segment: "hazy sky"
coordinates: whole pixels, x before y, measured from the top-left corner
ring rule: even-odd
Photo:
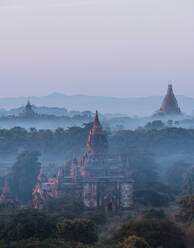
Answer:
[[[75,94],[104,95],[124,97],[156,95],[164,94],[169,80],[173,81],[176,93],[194,97],[194,0],[189,0],[0,0],[0,96],[37,95],[46,95],[57,91],[68,95]]]

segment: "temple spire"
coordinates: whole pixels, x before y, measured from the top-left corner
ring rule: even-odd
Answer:
[[[93,126],[94,129],[101,128],[101,126],[98,115],[98,110],[96,110],[95,118]]]
[[[98,111],[96,110],[95,118],[94,120],[93,127],[90,131],[88,137],[86,147],[86,152],[87,156],[99,155],[103,155],[107,153],[108,148],[107,139],[105,134],[100,123],[98,115]]]

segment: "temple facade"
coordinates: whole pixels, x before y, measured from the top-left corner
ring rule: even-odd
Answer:
[[[173,88],[171,83],[170,85],[169,83],[167,93],[164,99],[161,107],[158,113],[162,115],[180,115],[181,113],[181,111],[178,105],[177,99],[176,98],[173,92]]]
[[[39,175],[37,183],[33,193],[34,199],[34,208],[42,208],[43,202],[47,199],[56,197],[60,194],[65,193],[75,194],[82,199],[86,208],[93,209],[101,208],[105,211],[115,211],[121,208],[125,209],[130,208],[133,202],[133,183],[130,172],[129,165],[122,163],[120,157],[112,156],[108,153],[108,143],[105,132],[103,130],[98,117],[98,112],[96,112],[95,120],[92,128],[88,135],[85,152],[78,161],[74,156],[73,160],[66,163],[59,170],[56,177],[47,179],[41,174]]]

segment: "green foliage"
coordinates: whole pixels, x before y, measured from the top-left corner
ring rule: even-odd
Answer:
[[[55,158],[57,152],[57,158],[68,160],[68,159],[72,159],[75,150],[78,157],[80,155],[84,152],[85,147],[85,143],[88,133],[92,125],[91,123],[81,127],[72,127],[66,130],[59,128],[55,131],[47,130],[39,130],[32,128],[28,131],[23,128],[17,127],[10,129],[0,129],[0,155],[6,157],[12,154],[16,155],[19,151],[24,150],[33,151],[38,149],[41,154],[50,158]],[[179,153],[192,154],[194,143],[194,130],[192,130],[181,128],[164,128],[160,130],[154,129],[145,129],[130,131],[132,130],[122,130],[113,135],[108,134],[110,152],[115,153],[123,150],[127,147],[137,147],[143,150],[150,151],[162,155],[170,152],[175,154]],[[72,122],[69,126],[73,126]]]
[[[133,147],[125,147],[123,150],[118,152],[118,154],[121,158],[124,165],[128,166],[128,168],[131,172],[132,173],[132,177],[134,180],[134,184],[135,190],[150,189],[152,189],[154,184],[156,184],[158,179],[157,176],[157,165],[150,154],[144,151],[137,149]]]
[[[0,195],[2,193],[5,181],[5,177],[1,176],[0,177]]]
[[[79,197],[75,197],[74,195],[65,194],[61,194],[56,198],[51,198],[47,200],[43,203],[43,210],[48,211],[46,212],[54,213],[58,215],[63,215],[63,217],[70,218],[74,218],[79,216],[83,213],[84,209],[84,206],[82,201]]]
[[[152,209],[144,211],[143,213],[143,217],[147,219],[165,219],[166,217],[165,212],[161,209],[157,210],[159,209],[156,209],[152,208]]]
[[[194,194],[194,167],[193,165],[190,169],[189,168],[185,174],[184,173],[183,180],[183,184],[182,189],[183,187],[183,193],[186,194]]]
[[[8,178],[12,194],[16,197],[18,197],[20,201],[26,202],[30,200],[32,200],[32,195],[33,189],[37,181],[37,178],[40,171],[40,163],[38,162],[38,158],[39,154],[36,152],[30,152],[26,151],[22,153],[17,157],[17,160],[13,166],[9,175],[8,174]]]
[[[141,204],[156,207],[163,206],[167,206],[171,198],[168,191],[163,184],[159,183],[157,169],[157,165],[150,154],[137,149],[133,148],[126,147],[120,154],[121,159],[123,164],[128,164],[128,170],[130,170],[134,181],[134,197],[135,201]]]
[[[170,199],[169,195],[165,193],[161,192],[158,192],[157,189],[154,188],[154,186],[153,186],[153,190],[146,189],[144,190],[138,190],[134,192],[134,197],[135,201],[145,206],[162,207],[167,207],[169,203]]]
[[[83,127],[72,127],[66,130],[62,128],[57,128],[55,131],[43,129],[38,130],[34,128],[32,128],[28,131],[20,127],[16,127],[9,129],[0,129],[0,155],[6,157],[11,155],[15,155],[24,150],[33,151],[38,149],[40,153],[48,158],[52,157],[56,157],[57,152],[57,158],[61,157],[63,160],[64,158],[67,160],[72,158],[75,151],[78,156],[82,154],[85,147],[85,143],[87,136],[92,124],[87,124]],[[69,126],[74,125],[70,121]]]
[[[186,180],[183,178],[185,173],[191,168],[191,164],[184,162],[186,161],[180,160],[176,162],[168,169],[167,174],[167,180],[169,185],[172,189],[175,194],[178,194],[182,192],[183,186],[183,179]]]
[[[177,216],[178,219],[182,221],[190,221],[190,222],[194,220],[194,194],[190,196],[185,196],[179,199],[178,203],[180,210]]]
[[[7,243],[4,241],[0,241],[0,247],[3,248],[72,248],[72,245],[70,244],[65,243],[61,240],[53,239],[48,239],[40,241],[41,240],[35,239],[27,239],[29,240],[16,241],[8,243]],[[2,243],[2,247],[1,245]]]
[[[147,243],[152,247],[179,248],[184,248],[186,247],[184,241],[184,236],[182,232],[176,225],[171,222],[166,220],[148,219],[138,219],[136,220],[131,220],[126,223],[123,225],[121,227],[115,234],[113,239],[117,242],[123,242],[125,238],[126,238],[133,235],[144,238]]]
[[[8,242],[1,240],[0,243],[0,247],[3,248],[76,248],[110,248],[112,247],[97,246],[92,245],[76,244],[77,245],[70,243],[64,242],[63,240],[57,239],[50,239],[52,238],[44,240],[32,239],[24,240],[20,241]]]
[[[7,201],[9,202],[3,201],[1,202],[0,203],[0,212],[5,214],[6,213],[12,212],[12,211],[17,209],[19,207],[17,202],[15,202]]]
[[[145,151],[152,152],[158,155],[175,154],[182,153],[186,154],[190,153],[191,154],[193,153],[194,139],[194,130],[192,130],[181,128],[177,128],[174,127],[170,128],[166,128],[159,130],[151,129],[153,130],[147,130],[145,129],[132,131],[130,130],[125,130],[117,132],[117,133],[109,138],[110,149],[115,152],[124,150],[127,146],[130,147],[134,146],[134,147]]]
[[[146,241],[142,238],[138,237],[134,235],[132,236],[127,237],[129,238],[124,239],[124,241],[120,243],[119,244],[117,247],[118,248],[150,248],[150,247]]]
[[[157,130],[161,130],[161,129],[165,128],[165,124],[160,120],[155,120],[151,122],[149,122],[147,123],[144,128],[148,130],[153,130],[153,129]]]
[[[84,216],[84,217],[91,220],[97,225],[104,225],[107,221],[107,217],[105,213],[103,211],[99,210],[95,211],[96,210],[91,210],[93,211],[87,212]]]
[[[35,210],[22,210],[14,212],[12,214],[2,215],[0,217],[0,240],[15,241],[32,238],[45,239],[49,237],[53,237],[55,236],[56,228],[56,220],[54,219],[50,216],[45,213]]]
[[[98,239],[95,225],[91,220],[83,219],[78,219],[73,221],[67,220],[65,220],[57,224],[57,236],[65,241],[70,242],[80,243],[87,244],[92,244],[96,242],[97,242]]]

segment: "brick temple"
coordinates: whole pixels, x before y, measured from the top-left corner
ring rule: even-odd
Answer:
[[[43,202],[47,199],[56,197],[61,194],[68,193],[76,195],[82,199],[86,208],[92,209],[96,209],[100,208],[107,212],[108,211],[115,211],[121,208],[126,209],[131,207],[133,200],[133,183],[130,172],[130,165],[122,163],[120,158],[109,154],[108,151],[108,143],[106,135],[102,128],[98,115],[97,110],[92,130],[89,132],[86,144],[86,152],[77,160],[74,156],[73,160],[66,163],[59,170],[55,178],[46,178],[42,173],[39,175],[37,183],[33,193],[34,199],[34,208],[42,208]]]

